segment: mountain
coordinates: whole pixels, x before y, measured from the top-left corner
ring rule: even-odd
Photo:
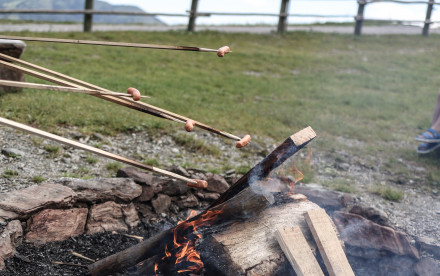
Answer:
[[[84,10],[85,0],[0,0],[0,9],[31,9],[36,10],[40,9],[61,10]],[[68,22],[82,22],[84,16],[81,14],[0,14],[0,19],[11,19],[26,20],[45,21]],[[93,15],[93,22],[97,23],[118,24],[131,24],[135,23],[148,24],[158,24],[162,25],[165,24],[154,16],[141,16],[119,15]],[[112,5],[106,2],[98,0],[94,0],[94,10],[97,10],[143,12],[143,10],[135,6],[125,5]]]

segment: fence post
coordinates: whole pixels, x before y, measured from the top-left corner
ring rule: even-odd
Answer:
[[[83,24],[84,24],[83,28],[84,32],[91,32],[92,30],[92,28],[93,14],[84,14],[84,20]],[[85,0],[85,10],[93,10],[93,8],[94,0]]]
[[[196,13],[197,13],[198,0],[192,0],[191,8],[189,18],[188,26],[187,30],[190,32],[194,32],[195,28]]]
[[[422,31],[422,35],[424,36],[428,36],[429,34],[429,29],[431,22],[431,16],[433,8],[433,7],[435,0],[429,0],[429,1],[426,14],[426,18],[424,24],[423,30]]]
[[[286,32],[287,28],[287,21],[289,6],[289,1],[291,0],[282,0],[281,5],[279,17],[279,19],[277,31],[281,34]]]
[[[360,36],[362,27],[363,19],[364,8],[366,4],[366,1],[364,0],[358,0],[358,4],[359,4],[358,8],[358,12],[355,18],[356,23],[355,24],[355,29],[354,34],[358,36]]]

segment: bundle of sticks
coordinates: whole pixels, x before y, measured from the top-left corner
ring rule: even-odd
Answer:
[[[148,98],[148,96],[142,96],[140,92],[135,88],[131,87],[127,89],[127,94],[112,91],[37,65],[0,53],[0,66],[21,72],[55,84],[57,85],[49,85],[2,80],[0,80],[0,85],[27,88],[80,93],[85,93],[130,108],[161,118],[185,124],[185,130],[189,132],[196,126],[211,132],[236,141],[236,147],[239,148],[246,146],[250,141],[250,136],[246,135],[242,138],[224,131],[219,130],[189,118],[155,106],[139,101],[142,98]],[[186,181],[189,186],[199,188],[207,188],[206,181],[187,178],[165,170],[150,166],[86,145],[34,128],[0,117],[0,124],[8,126],[35,134],[62,143],[100,155],[144,169],[154,172],[160,173],[173,178]],[[228,46],[221,47],[217,50],[205,48],[182,46],[176,46],[145,44],[106,42],[79,40],[72,40],[37,38],[8,36],[0,36],[0,38],[50,42],[116,46],[160,49],[211,52],[217,52],[218,57],[222,57],[231,51]]]

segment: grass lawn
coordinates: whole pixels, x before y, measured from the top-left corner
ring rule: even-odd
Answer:
[[[147,102],[190,117],[240,136],[246,133],[272,137],[279,141],[310,124],[320,136],[313,145],[319,150],[328,151],[343,148],[352,154],[377,156],[385,166],[402,171],[403,175],[412,173],[405,164],[412,164],[426,168],[425,184],[440,187],[440,153],[419,157],[415,152],[416,144],[412,138],[429,127],[433,108],[440,86],[438,71],[440,67],[440,36],[433,35],[429,37],[392,35],[355,38],[351,35],[307,33],[296,32],[285,35],[230,34],[213,32],[201,32],[190,34],[183,32],[120,32],[37,34],[23,32],[15,35],[116,41],[193,46],[212,48],[229,45],[234,52],[221,59],[213,53],[207,53],[28,42],[23,59],[115,91],[123,91],[130,86],[136,87],[144,94],[152,96]],[[110,134],[123,131],[144,130],[172,132],[183,126],[142,114],[90,96],[27,89],[20,93],[0,95],[0,115],[53,132],[58,125],[76,125],[84,132]],[[345,145],[346,140],[363,146]],[[42,82],[28,76],[27,81]]]

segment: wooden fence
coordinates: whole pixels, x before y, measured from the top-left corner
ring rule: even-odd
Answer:
[[[429,36],[429,28],[432,23],[436,23],[438,22],[431,21],[431,17],[434,5],[439,5],[440,3],[436,3],[435,0],[423,1],[412,1],[390,0],[358,0],[358,12],[355,18],[355,29],[354,34],[360,37],[362,28],[363,21],[369,20],[363,17],[365,6],[368,4],[378,3],[382,3],[389,2],[387,3],[410,4],[427,4],[427,8],[425,20],[415,21],[410,22],[420,22],[424,24],[422,31],[423,36]],[[406,20],[399,20],[404,22],[408,20]],[[378,21],[377,19],[373,21]]]
[[[343,18],[349,16],[343,15],[327,15],[305,14],[289,14],[289,10],[290,0],[281,0],[280,13],[239,13],[217,12],[198,12],[198,4],[199,0],[191,0],[191,9],[185,13],[157,13],[137,12],[115,11],[101,11],[93,9],[94,0],[85,0],[85,5],[84,10],[40,10],[12,9],[0,9],[0,13],[26,13],[55,14],[84,14],[83,28],[85,32],[91,32],[93,23],[93,14],[114,15],[150,16],[164,16],[187,17],[189,18],[187,30],[191,32],[195,31],[197,17],[208,17],[213,15],[224,16],[265,16],[278,17],[278,24],[277,29],[278,33],[285,33],[287,29],[287,17],[311,17],[334,18]],[[383,0],[357,0],[358,4],[358,14],[354,17],[355,21],[354,35],[361,36],[363,22],[370,20],[364,18],[364,11],[367,4],[383,2],[406,4],[427,4],[427,10],[425,20],[410,22],[423,22],[424,26],[422,32],[422,36],[428,36],[430,24],[437,22],[430,21],[434,5],[440,5],[440,3],[436,3],[435,0],[421,1]],[[408,20],[397,20],[405,22]],[[381,21],[375,18],[374,21]]]

